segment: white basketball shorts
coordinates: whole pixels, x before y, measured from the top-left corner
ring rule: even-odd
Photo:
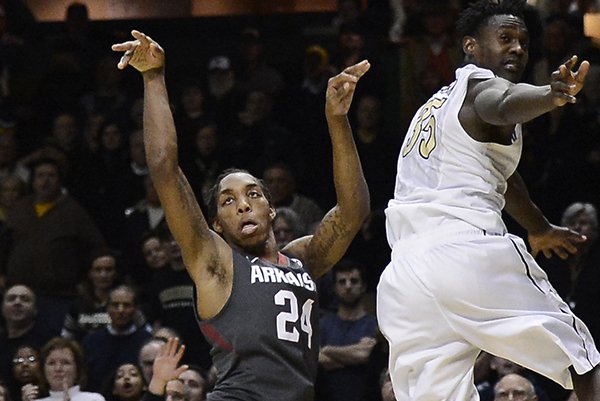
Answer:
[[[567,388],[573,388],[569,369],[572,365],[578,374],[587,372],[600,362],[600,356],[586,327],[569,309],[549,283],[546,275],[528,252],[522,239],[511,234],[492,235],[476,230],[467,232],[422,234],[396,244],[392,252],[392,260],[382,274],[378,288],[377,311],[380,328],[390,344],[390,372],[397,401],[477,400],[478,396],[473,381],[473,364],[480,350],[508,359],[550,378]]]

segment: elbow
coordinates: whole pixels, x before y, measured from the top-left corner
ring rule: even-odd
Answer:
[[[158,176],[169,175],[175,172],[178,168],[178,159],[175,153],[174,157],[172,152],[160,151],[156,152],[147,154],[147,166],[153,177]]]

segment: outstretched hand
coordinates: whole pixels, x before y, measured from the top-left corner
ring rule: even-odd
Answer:
[[[177,338],[170,338],[167,342],[161,346],[153,364],[153,373],[149,388],[152,393],[159,395],[163,394],[165,386],[169,381],[177,378],[182,373],[188,369],[187,365],[178,366],[183,356],[185,347],[182,343],[181,347]]]
[[[357,82],[370,68],[370,64],[366,59],[361,62],[346,68],[339,74],[329,79],[326,94],[326,115],[346,115],[350,107]]]
[[[165,57],[164,51],[160,45],[148,36],[134,29],[131,33],[136,40],[129,41],[112,45],[111,50],[118,52],[124,52],[117,66],[119,69],[123,69],[130,65],[139,71],[143,73],[150,70],[159,69],[163,68]]]
[[[584,85],[585,78],[589,70],[590,66],[589,61],[583,61],[576,72],[573,69],[578,60],[578,56],[572,56],[569,60],[559,66],[559,68],[551,74],[551,82],[550,86],[554,97],[554,103],[559,107],[564,105],[567,103],[576,103],[576,95],[580,92]]]
[[[562,259],[567,259],[570,254],[574,254],[578,252],[578,245],[586,241],[587,237],[565,227],[550,225],[550,227],[544,231],[535,233],[528,233],[528,240],[532,250],[532,254],[535,258],[542,251],[546,258],[550,258],[553,252]]]

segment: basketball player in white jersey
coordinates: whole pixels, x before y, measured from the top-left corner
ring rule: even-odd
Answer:
[[[386,210],[388,240],[392,250],[391,262],[382,275],[378,290],[378,316],[380,327],[390,344],[390,371],[397,400],[478,400],[473,380],[473,364],[481,350],[508,359],[550,378],[567,388],[574,388],[579,401],[600,400],[599,354],[586,327],[557,295],[521,239],[506,232],[500,213],[504,209],[526,229],[533,253],[566,255],[576,252],[575,244],[586,239],[570,230],[550,224],[532,202],[516,168],[520,158],[522,141],[520,124],[568,103],[575,102],[589,68],[586,60],[576,69],[577,58],[573,57],[552,74],[551,84],[539,87],[518,83],[528,58],[529,36],[521,14],[525,1],[509,0],[502,3],[479,0],[463,12],[458,23],[467,64],[456,71],[456,81],[438,92],[420,108],[412,121],[399,156],[395,193]]]

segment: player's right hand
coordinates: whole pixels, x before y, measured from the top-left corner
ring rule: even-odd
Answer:
[[[136,40],[129,41],[112,45],[111,50],[118,52],[124,52],[117,66],[119,69],[123,69],[130,65],[142,73],[147,71],[159,69],[164,67],[165,53],[161,46],[155,41],[143,33],[133,29],[131,33]]]

